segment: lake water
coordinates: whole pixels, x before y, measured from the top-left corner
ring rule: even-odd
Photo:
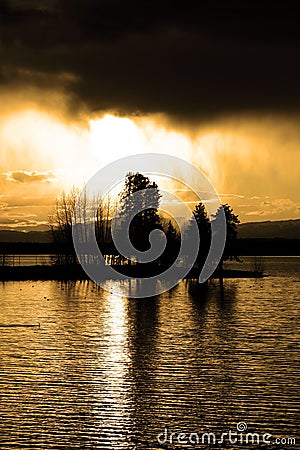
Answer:
[[[192,445],[174,440],[179,433],[197,433],[212,432],[220,439],[221,432],[237,431],[237,423],[246,422],[249,432],[257,432],[262,440],[262,435],[269,432],[273,444],[217,443],[213,448],[299,448],[299,443],[289,445],[287,438],[297,438],[299,417],[299,332],[300,258],[264,258],[265,271],[269,276],[262,279],[225,279],[225,293],[221,298],[217,282],[212,282],[205,295],[193,281],[183,281],[172,291],[151,299],[126,299],[101,290],[92,282],[61,283],[57,282],[5,282],[0,285],[0,324],[40,324],[40,328],[0,328],[0,449],[147,449],[170,448],[208,448],[207,444]],[[167,426],[168,443],[164,444],[164,430]],[[169,434],[173,432],[177,434],[170,441]],[[283,439],[279,445],[275,445],[275,439]],[[251,264],[248,257],[244,264]],[[156,440],[159,433],[161,444]]]

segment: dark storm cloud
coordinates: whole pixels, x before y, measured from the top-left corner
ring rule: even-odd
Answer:
[[[244,111],[299,111],[300,99],[299,81],[300,77],[299,51],[300,31],[298,14],[286,1],[283,6],[275,6],[270,2],[265,2],[263,6],[253,6],[253,2],[225,2],[215,2],[212,7],[198,3],[169,1],[64,0],[25,0],[0,1],[0,48],[1,64],[0,81],[4,85],[26,84],[43,85],[55,83],[57,89],[66,89],[83,102],[91,110],[99,109],[118,110],[125,113],[136,112],[162,112],[188,117]]]

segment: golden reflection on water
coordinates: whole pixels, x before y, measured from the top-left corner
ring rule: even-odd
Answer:
[[[298,371],[299,265],[288,265],[288,275],[270,277],[257,281],[247,279],[226,280],[224,296],[220,296],[218,283],[211,283],[207,292],[200,289],[198,284],[190,281],[183,282],[170,291],[154,298],[130,299],[114,295],[112,282],[109,293],[88,281],[72,283],[46,282],[10,282],[0,285],[0,323],[42,323],[40,328],[0,328],[0,402],[1,410],[0,433],[0,448],[34,449],[71,448],[113,448],[118,449],[155,448],[157,434],[167,425],[171,431],[193,432],[202,431],[226,431],[240,421],[247,422],[251,430],[258,430],[280,436],[294,436],[296,431]]]
[[[104,317],[99,331],[100,337],[99,346],[97,350],[97,360],[95,368],[95,372],[94,381],[100,381],[100,383],[95,385],[95,390],[94,394],[97,399],[93,408],[93,412],[96,416],[100,416],[99,427],[104,442],[115,438],[116,429],[129,430],[133,427],[132,420],[132,413],[133,409],[132,404],[131,359],[129,344],[129,336],[127,306],[127,299],[105,291],[101,293],[101,301],[103,305],[102,313]]]

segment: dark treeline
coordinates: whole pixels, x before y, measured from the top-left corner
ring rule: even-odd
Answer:
[[[83,241],[88,241],[91,228],[90,224],[91,216],[93,217],[93,227],[98,245],[108,264],[117,265],[136,265],[140,264],[135,252],[124,257],[120,252],[116,251],[112,237],[112,229],[115,236],[121,243],[124,230],[128,225],[129,238],[133,247],[142,253],[150,249],[149,235],[154,229],[163,231],[167,239],[166,247],[162,255],[153,262],[143,264],[152,269],[171,266],[177,258],[181,243],[190,232],[191,222],[186,224],[182,237],[175,221],[159,214],[161,195],[157,184],[139,172],[127,174],[123,188],[114,202],[109,198],[104,200],[101,196],[90,198],[84,192],[79,198],[79,191],[74,188],[67,194],[63,193],[57,200],[55,207],[50,217],[50,226],[57,255],[57,264],[77,264],[77,257],[73,248],[72,233],[72,225],[76,233],[80,234],[79,239]],[[200,246],[195,265],[200,270],[206,259],[209,250],[211,239],[211,220],[218,220],[222,206],[210,219],[204,204],[200,202],[193,211],[194,217],[197,223],[200,236]],[[239,220],[229,205],[225,204],[223,208],[225,215],[227,227],[226,244],[224,253],[218,269],[222,271],[223,263],[226,259],[237,259],[232,244],[236,239]],[[115,218],[113,224],[111,219],[114,214]]]
[[[237,238],[235,242],[232,245],[231,252],[240,256],[300,256],[300,239],[270,238]],[[14,254],[18,255],[27,254],[37,255],[42,254],[46,255],[51,254],[57,254],[58,251],[63,251],[55,243],[21,242],[5,242],[0,244],[0,255]],[[117,251],[112,243],[103,245],[105,254],[117,254]]]
[[[91,199],[84,195],[79,198],[80,191],[74,188],[68,193],[64,193],[58,197],[54,208],[49,217],[49,226],[51,230],[53,242],[49,243],[10,242],[0,243],[0,254],[5,262],[4,254],[50,254],[55,255],[54,259],[55,265],[78,265],[72,238],[72,222],[78,223],[85,223],[89,215],[93,217],[93,225],[98,245],[108,264],[124,266],[138,266],[139,262],[135,261],[134,254],[124,257],[117,251],[112,238],[112,218],[115,214],[114,228],[115,236],[122,232],[126,222],[130,221],[129,230],[129,237],[133,247],[143,252],[150,248],[149,235],[154,229],[163,231],[167,239],[167,245],[162,255],[152,263],[142,264],[147,272],[147,267],[152,273],[155,267],[159,272],[163,268],[171,266],[178,256],[181,241],[185,236],[181,236],[176,222],[170,218],[159,214],[161,195],[156,183],[151,182],[149,178],[139,173],[130,173],[126,176],[124,186],[117,199],[113,202],[109,197],[104,200],[101,196],[95,196]],[[223,262],[229,259],[239,260],[238,255],[248,256],[271,255],[300,255],[300,240],[278,239],[238,239],[237,232],[238,217],[229,205],[225,204],[223,208],[225,215],[227,227],[226,244],[224,252],[218,268],[219,273],[223,271]],[[200,236],[200,246],[198,256],[194,268],[200,271],[206,259],[209,250],[211,239],[211,226],[212,220],[217,220],[220,210],[210,219],[205,206],[201,201],[192,212],[197,223]],[[187,223],[184,229],[184,234],[188,234],[191,224]],[[135,215],[136,210],[141,211]],[[138,193],[138,198],[133,196]],[[87,234],[84,238],[89,239]]]

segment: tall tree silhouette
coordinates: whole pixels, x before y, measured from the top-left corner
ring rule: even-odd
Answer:
[[[193,212],[194,218],[196,221],[198,227],[200,239],[200,245],[198,254],[197,261],[198,266],[202,267],[207,257],[210,246],[211,234],[211,230],[210,221],[205,205],[200,201],[196,206]],[[189,227],[187,231],[189,233]]]
[[[55,206],[49,216],[49,224],[52,234],[53,240],[56,245],[57,252],[56,257],[56,263],[61,264],[74,264],[76,261],[76,257],[72,239],[72,220],[76,204],[80,191],[74,187],[73,187],[69,193],[63,192],[56,200]]]
[[[150,249],[149,235],[152,230],[157,229],[162,229],[161,223],[158,211],[161,195],[157,185],[155,182],[151,182],[149,178],[138,172],[135,173],[128,173],[126,176],[124,188],[119,195],[119,217],[117,229],[120,229],[127,218],[133,215],[133,211],[137,209],[142,212],[140,212],[134,216],[130,223],[129,232],[129,237],[132,244],[135,248],[141,251]],[[139,191],[138,199],[133,195]],[[146,208],[148,204],[151,207]]]
[[[217,211],[215,215],[215,219],[213,219],[218,221],[221,213],[221,207],[223,210],[225,215],[226,227],[226,239],[225,248],[221,259],[218,268],[220,283],[221,286],[223,286],[223,262],[229,259],[234,259],[238,261],[240,260],[233,250],[234,248],[234,242],[237,237],[237,225],[240,221],[238,215],[234,214],[233,210],[230,205],[226,203],[221,206]]]
[[[76,264],[77,258],[73,244],[72,231],[72,225],[74,220],[76,231],[79,237],[84,241],[88,240],[91,230],[88,218],[91,213],[94,218],[94,223],[96,238],[99,246],[101,246],[103,255],[108,258],[107,251],[110,251],[111,244],[110,223],[110,217],[115,207],[109,198],[105,201],[100,195],[89,198],[85,191],[80,197],[80,189],[73,187],[68,193],[64,192],[56,199],[56,202],[49,216],[49,225],[52,232],[52,236],[57,249],[56,262],[59,264]],[[83,224],[86,226],[81,226],[76,228],[76,224]]]
[[[226,225],[226,241],[225,248],[223,256],[223,260],[232,259],[238,259],[236,255],[234,254],[233,249],[233,244],[237,237],[237,226],[240,222],[238,215],[234,214],[233,210],[228,203],[221,205],[225,215]],[[215,214],[215,219],[218,220],[218,217],[221,212],[221,206]]]
[[[170,267],[173,264],[177,257],[180,249],[181,242],[180,235],[180,231],[174,226],[174,222],[171,220],[166,221],[162,219],[162,224],[163,228],[167,241],[165,250],[160,258],[160,263],[164,266]]]

